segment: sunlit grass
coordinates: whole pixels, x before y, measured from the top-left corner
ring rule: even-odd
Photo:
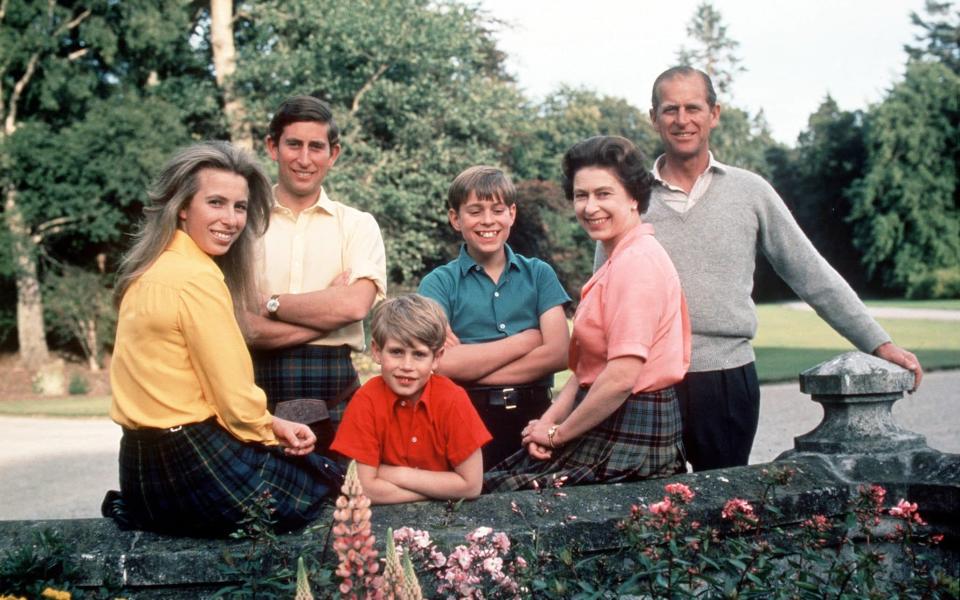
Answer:
[[[110,396],[70,396],[68,397],[35,399],[25,400],[12,400],[0,402],[0,415],[63,417],[104,417],[108,415],[110,403]]]

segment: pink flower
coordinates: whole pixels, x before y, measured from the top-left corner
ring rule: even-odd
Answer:
[[[648,508],[651,514],[658,515],[666,515],[671,511],[672,507],[672,503],[670,498],[666,497],[660,502],[658,502],[651,505]]]
[[[477,527],[473,532],[467,535],[467,540],[471,542],[479,541],[483,539],[492,533],[492,528],[483,526],[485,527]]]
[[[829,531],[831,527],[831,524],[826,516],[818,514],[802,522],[801,526],[815,532],[821,533]]]
[[[926,525],[926,523],[921,517],[918,511],[918,505],[915,503],[911,503],[903,499],[901,499],[896,506],[889,509],[889,515],[908,521],[912,521],[919,525]]]
[[[733,520],[736,529],[744,529],[756,525],[758,521],[753,506],[743,499],[734,498],[727,501],[723,509],[721,514],[724,519]]]
[[[664,489],[672,498],[686,504],[690,503],[693,499],[695,495],[693,491],[687,486],[681,483],[672,483],[666,485]]]

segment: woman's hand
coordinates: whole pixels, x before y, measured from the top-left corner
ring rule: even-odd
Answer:
[[[553,442],[548,434],[549,429],[557,423],[540,418],[542,419],[531,420],[528,424],[522,431],[522,437],[521,444],[528,447],[529,452],[529,444],[534,444],[544,449],[549,450],[553,448]]]
[[[274,417],[272,424],[273,431],[285,453],[294,456],[302,456],[308,454],[313,451],[316,441],[316,437],[313,432],[307,425],[290,421],[276,417]]]
[[[532,442],[527,445],[528,454],[533,458],[537,460],[549,460],[552,456],[552,450],[544,446]]]

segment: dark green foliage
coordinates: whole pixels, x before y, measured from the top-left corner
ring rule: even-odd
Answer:
[[[66,341],[79,346],[90,367],[95,369],[101,367],[102,352],[113,343],[116,324],[116,315],[112,302],[112,293],[107,276],[70,265],[64,265],[60,272],[49,272],[44,282],[44,290],[46,319],[51,328]]]
[[[591,90],[563,86],[544,100],[539,107],[527,109],[530,113],[525,121],[519,125],[512,139],[508,162],[517,179],[521,180],[530,179],[559,182],[561,175],[560,164],[562,156],[573,144],[596,135],[618,135],[631,139],[651,160],[658,141],[647,114],[620,98],[601,95]]]
[[[869,155],[863,179],[858,182],[852,194],[853,206],[850,219],[854,226],[854,243],[863,254],[867,273],[878,276],[885,286],[914,298],[938,290],[955,290],[960,261],[960,216],[958,204],[958,163],[960,159],[960,77],[941,63],[910,62],[903,81],[894,86],[885,100],[871,111],[868,122],[867,144]]]
[[[77,567],[71,562],[72,558],[71,550],[61,538],[53,532],[43,530],[35,534],[33,545],[6,549],[0,559],[0,595],[26,596],[30,598],[39,598],[46,587],[53,587],[57,589],[70,589],[79,574]]]
[[[911,12],[911,22],[922,31],[915,36],[918,46],[906,45],[904,49],[912,59],[934,60],[941,63],[955,73],[960,74],[960,7],[954,7],[955,1],[926,0],[924,17],[916,12]]]
[[[444,198],[449,183],[462,169],[474,164],[497,163],[508,143],[512,124],[520,119],[520,95],[502,73],[502,56],[495,48],[491,34],[476,9],[454,2],[429,3],[421,0],[317,3],[305,0],[261,3],[250,6],[251,26],[242,33],[241,59],[237,80],[262,135],[270,112],[289,95],[315,92],[330,102],[343,130],[343,154],[325,186],[333,198],[375,214],[384,235],[390,280],[395,283],[413,283],[426,264],[435,264],[448,256],[441,232],[447,228]]]

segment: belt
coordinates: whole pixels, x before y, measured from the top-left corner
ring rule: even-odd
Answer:
[[[199,424],[201,423],[191,423],[168,428],[143,428],[133,429],[123,428],[123,436],[134,441],[149,442],[156,441],[177,433],[181,431],[185,427]],[[215,416],[202,422],[215,421]]]
[[[531,402],[545,399],[549,401],[552,397],[552,390],[547,386],[510,386],[506,387],[483,387],[467,388],[468,395],[474,402],[492,406],[501,406],[508,410],[514,409],[522,402]]]

